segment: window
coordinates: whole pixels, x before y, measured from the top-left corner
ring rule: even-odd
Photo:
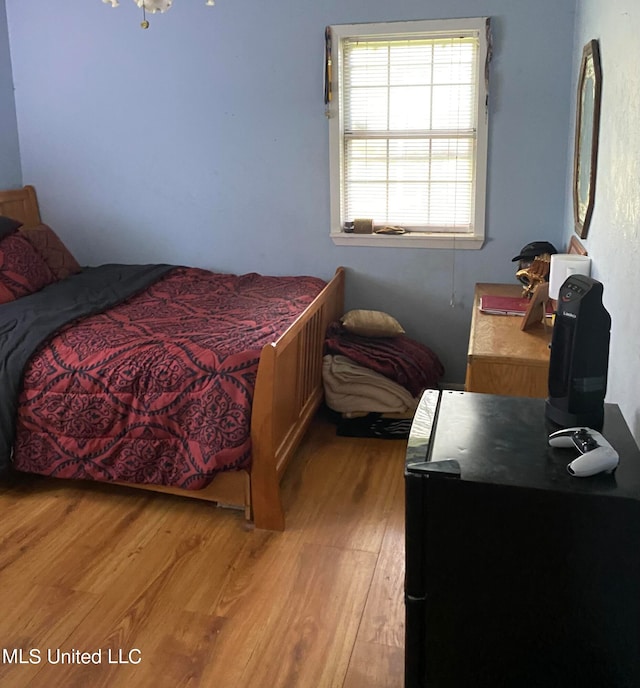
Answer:
[[[485,18],[331,26],[332,91],[328,109],[330,120],[331,204],[331,236],[336,244],[452,247],[481,248],[484,238],[485,188],[487,148],[487,72],[489,19]],[[345,224],[359,218],[372,218],[376,227],[393,226],[405,229],[402,235],[358,234],[345,231]]]

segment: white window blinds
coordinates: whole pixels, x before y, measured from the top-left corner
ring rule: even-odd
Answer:
[[[342,219],[346,221],[361,217],[372,217],[375,223],[398,225],[419,231],[473,232],[475,182],[474,178],[477,122],[478,36],[471,31],[459,32],[432,37],[346,38],[342,45]]]

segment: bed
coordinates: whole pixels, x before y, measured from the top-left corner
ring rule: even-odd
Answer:
[[[220,340],[242,339],[255,349],[253,362],[234,358],[234,352],[215,353],[224,364],[231,390],[215,408],[227,411],[216,420],[227,436],[245,433],[218,467],[218,452],[199,457],[205,469],[179,470],[165,457],[158,473],[178,475],[178,479],[155,485],[154,468],[148,463],[126,480],[117,480],[116,464],[128,464],[105,451],[104,441],[98,450],[81,431],[65,463],[60,455],[52,475],[113,481],[139,488],[172,493],[241,508],[258,529],[284,530],[285,520],[280,491],[280,479],[322,400],[322,355],[326,327],[343,313],[344,270],[340,267],[328,284],[314,278],[274,278],[257,275],[217,276],[221,281],[212,286],[213,273],[199,269],[163,266],[99,266],[66,275],[64,264],[53,290],[68,293],[63,307],[49,308],[47,299],[50,286],[1,306],[5,331],[22,339],[40,336],[42,341],[30,355],[17,396],[13,442],[13,469],[45,473],[38,465],[48,458],[39,436],[55,439],[58,425],[78,423],[81,415],[74,416],[73,403],[66,403],[66,410],[53,409],[57,379],[73,368],[73,385],[84,385],[87,377],[100,380],[117,368],[123,381],[141,357],[164,386],[170,384],[172,377],[188,377],[190,370],[181,370],[181,362],[156,364],[153,346],[147,346],[145,356],[140,353],[150,334],[145,328],[145,314],[158,311],[164,318],[168,305],[180,300],[183,319],[201,324],[216,319],[224,330],[214,334]],[[191,402],[172,414],[173,427],[167,440],[152,408],[135,427],[127,428],[127,439],[150,455],[155,444],[171,441],[177,454],[186,443],[177,430],[193,425],[201,435],[210,424],[198,409],[199,382],[191,384]],[[20,190],[0,191],[0,214],[24,223],[14,234],[33,238],[32,229],[43,226],[34,187],[26,186]],[[274,322],[261,322],[259,316],[238,316],[247,330],[239,330],[235,305],[263,300],[283,279],[288,290],[286,297],[278,296]],[[202,357],[212,335],[199,331],[184,345],[183,332],[164,332],[173,326],[168,315],[160,334],[178,338],[177,345],[186,351],[184,361]],[[88,330],[94,338],[109,333],[105,347],[115,346],[112,360],[104,354],[100,373],[85,350]],[[126,388],[117,403],[137,407],[154,395],[146,386],[144,394]],[[204,318],[201,305],[227,298],[233,312]],[[77,292],[91,292],[92,310],[74,318]],[[122,354],[131,344],[118,338],[129,330],[135,334],[139,343],[131,351],[131,363],[122,362]],[[250,403],[249,411],[239,411],[231,388],[239,388]],[[122,282],[130,292],[113,294]],[[101,413],[97,407],[92,412],[99,426]],[[205,443],[217,433],[212,429]],[[99,452],[104,463],[95,460]],[[22,324],[23,317],[33,319]]]

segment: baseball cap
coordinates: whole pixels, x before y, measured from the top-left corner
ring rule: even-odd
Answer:
[[[524,246],[518,255],[512,259],[512,262],[527,259],[531,259],[544,254],[556,254],[557,252],[556,248],[549,241],[538,241],[536,242],[532,242]]]

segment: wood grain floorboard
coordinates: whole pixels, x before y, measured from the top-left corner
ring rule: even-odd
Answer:
[[[404,684],[404,651],[400,648],[365,643],[357,641],[355,645],[348,672],[342,688],[402,688]]]
[[[305,541],[329,546],[378,552],[384,535],[387,519],[391,511],[395,485],[401,480],[406,446],[404,442],[392,440],[356,439],[331,436],[334,427],[327,425],[323,443],[318,436],[315,444],[305,445],[301,451],[303,461],[306,453],[311,453],[312,459],[304,463],[304,473],[296,480],[296,494],[287,517],[287,527],[303,529]]]
[[[320,688],[342,686],[363,607],[376,563],[376,555],[368,552],[321,547],[303,543],[278,592],[279,602],[238,685],[248,688],[261,688],[266,685],[289,686],[313,686]],[[273,637],[278,638],[277,645],[272,642]]]
[[[319,415],[289,467],[282,485],[288,528],[282,533],[255,530],[246,524],[240,512],[216,508],[205,502],[123,488],[19,476],[0,482],[0,509],[3,515],[0,554],[0,686],[12,688],[212,687],[233,688],[388,688],[402,685],[403,665],[404,490],[403,486],[405,442],[335,437],[335,427]],[[49,663],[48,650],[68,652],[76,658],[73,663]],[[29,650],[39,651],[41,662],[29,663]],[[79,662],[84,651],[101,661]],[[25,663],[17,663],[19,649]]]
[[[0,582],[0,607],[3,611],[0,626],[0,634],[3,657],[0,666],[0,686],[16,687],[26,685],[40,670],[42,664],[10,664],[5,661],[4,651],[22,650],[23,660],[29,662],[31,650],[39,651],[41,660],[45,661],[48,649],[65,647],[70,630],[87,617],[95,607],[99,598],[93,595],[52,586],[48,587],[37,585],[26,579],[8,585],[4,577]]]
[[[357,638],[359,642],[404,648],[404,555],[405,551],[404,532],[404,481],[398,480],[396,484],[393,510],[389,516],[374,576],[367,600]]]

